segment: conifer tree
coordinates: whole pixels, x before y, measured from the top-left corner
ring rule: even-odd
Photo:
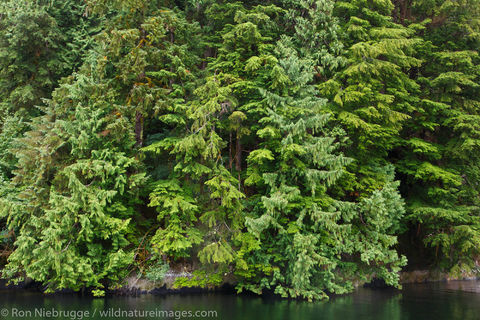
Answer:
[[[347,154],[355,158],[350,168],[355,174],[355,178],[349,182],[352,196],[368,194],[382,185],[385,178],[380,174],[383,166],[389,164],[386,160],[388,154],[398,143],[398,135],[409,114],[414,108],[418,86],[404,71],[419,66],[420,61],[414,57],[414,45],[419,41],[413,38],[413,30],[394,23],[390,15],[395,6],[389,1],[360,1],[338,1],[335,6],[335,15],[339,17],[342,28],[346,35],[346,57],[348,61],[346,67],[335,73],[332,79],[320,84],[320,89],[330,100],[329,106],[351,139],[352,143]]]
[[[118,286],[130,273],[158,281],[168,268],[193,272],[191,276],[176,278],[173,287],[192,286],[211,287],[233,280],[239,289],[261,293],[268,290],[287,298],[326,299],[328,293],[348,293],[355,282],[381,278],[389,285],[398,286],[398,272],[407,261],[397,250],[412,257],[412,266],[448,269],[454,276],[476,268],[480,242],[479,198],[480,95],[479,48],[480,7],[478,1],[308,0],[241,1],[233,0],[86,0],[5,0],[0,3],[0,237],[2,276],[16,282],[28,277],[43,284],[49,292],[65,288],[76,290],[93,289],[94,295]]]
[[[81,74],[66,80],[55,92],[53,98],[44,109],[45,115],[35,118],[29,131],[18,141],[19,147],[16,154],[19,162],[7,194],[2,200],[2,216],[7,217],[9,229],[17,230],[15,249],[2,275],[20,281],[23,275],[47,284],[49,291],[63,288],[78,289],[86,287],[103,288],[107,281],[115,283],[122,279],[127,267],[132,261],[132,252],[123,251],[128,243],[125,238],[128,232],[129,220],[133,216],[138,187],[142,184],[144,174],[140,171],[140,164],[132,154],[133,139],[132,128],[121,118],[110,116],[116,106],[113,95],[107,93],[106,87]],[[110,138],[111,133],[116,139]]]
[[[5,1],[0,7],[2,19],[0,28],[1,32],[0,41],[1,54],[0,65],[0,94],[1,108],[3,117],[9,112],[14,112],[20,109],[31,109],[35,104],[39,104],[42,97],[48,97],[54,87],[55,83],[68,67],[60,61],[58,54],[59,44],[63,41],[63,37],[54,18],[49,15],[45,7],[30,1]]]
[[[34,106],[41,103],[41,98],[48,98],[62,76],[67,76],[81,64],[82,58],[92,41],[91,35],[95,32],[95,20],[84,16],[85,6],[72,1],[4,1],[0,7],[0,56],[0,109],[2,118],[15,112],[22,111],[28,115],[39,115]]]
[[[42,103],[42,98],[48,98],[62,76],[67,76],[80,65],[84,55],[92,43],[91,34],[95,33],[96,20],[84,15],[85,5],[74,1],[4,1],[0,6],[0,132],[2,142],[0,150],[0,174],[1,178],[0,189],[7,187],[17,160],[12,149],[17,148],[16,139],[22,136],[32,118],[41,114],[36,106]],[[11,235],[11,230],[4,234]]]
[[[423,36],[425,42],[419,47],[419,56],[425,63],[415,71],[415,78],[421,86],[420,100],[414,115],[403,133],[404,141],[398,152],[401,156],[397,163],[398,171],[403,174],[403,190],[408,203],[409,219],[412,223],[411,232],[433,250],[424,252],[428,262],[454,272],[471,269],[474,265],[474,257],[478,255],[479,233],[480,219],[479,221],[478,182],[479,174],[478,159],[480,140],[479,93],[479,57],[476,51],[480,43],[479,32],[480,13],[477,1],[467,1],[458,6],[450,1],[441,1],[433,6],[423,1],[416,1],[411,11],[404,14],[403,19],[424,19],[422,23],[417,25],[419,35]]]
[[[249,77],[249,70],[255,65],[268,64],[271,57],[267,55],[269,38],[262,35],[276,26],[269,19],[276,14],[279,8],[258,6],[248,10],[237,4],[231,4],[239,10],[231,12],[231,6],[227,3],[225,7],[213,6],[205,14],[212,17],[213,24],[219,17],[219,11],[223,9],[227,20],[232,13],[233,25],[226,25],[220,33],[223,41],[218,47],[217,57],[207,68],[211,75],[206,78],[204,84],[197,88],[186,104],[176,104],[169,114],[162,115],[159,119],[170,119],[179,126],[171,135],[144,148],[160,155],[166,151],[173,156],[174,165],[168,178],[157,181],[149,204],[156,207],[163,225],[152,240],[152,244],[162,253],[174,259],[185,257],[198,260],[211,273],[229,273],[228,266],[245,263],[242,259],[243,251],[232,240],[242,238],[241,230],[244,220],[242,199],[246,197],[242,191],[242,179],[241,174],[245,165],[243,159],[243,142],[252,133],[248,128],[249,124],[255,125],[259,110],[251,102],[256,100],[251,95],[259,96],[254,88],[261,85],[261,78],[253,79]],[[192,281],[186,281],[184,285],[192,285]],[[219,39],[215,34],[210,39]],[[253,56],[258,60],[249,60]]]
[[[392,285],[398,284],[398,278],[395,272],[406,262],[390,247],[397,242],[394,234],[399,224],[399,220],[403,213],[403,205],[394,183],[390,180],[383,189],[357,204],[344,202],[329,196],[331,188],[345,171],[345,167],[351,160],[338,152],[339,142],[343,137],[342,130],[328,128],[329,115],[325,108],[325,100],[317,97],[318,93],[312,83],[314,73],[313,60],[299,58],[290,39],[285,37],[277,43],[278,66],[276,76],[283,80],[278,87],[263,91],[264,102],[269,114],[260,121],[265,127],[256,132],[263,141],[260,148],[250,153],[248,161],[253,170],[246,182],[256,184],[260,194],[256,199],[252,217],[247,217],[248,232],[256,237],[258,246],[251,245],[252,249],[246,270],[239,269],[237,274],[243,278],[239,288],[261,292],[264,288],[286,297],[301,297],[309,300],[327,298],[326,292],[344,293],[352,288],[351,280],[354,274],[358,276],[374,272]],[[363,226],[356,224],[363,219]]]
[[[138,50],[146,40],[146,35],[134,29],[123,30],[111,24],[109,30],[99,35],[97,39],[96,52],[92,51],[79,73],[65,80],[42,110],[43,115],[34,119],[31,128],[19,142],[19,149],[16,153],[19,162],[6,197],[2,199],[2,216],[8,218],[8,227],[19,231],[15,243],[16,249],[9,259],[9,263],[3,273],[6,277],[20,280],[23,274],[48,285],[48,290],[67,288],[78,290],[85,287],[100,288],[120,282],[129,271],[127,267],[133,263],[134,252],[127,248],[127,237],[135,232],[133,217],[137,217],[138,191],[145,181],[142,166],[136,153],[135,146],[140,144],[142,136],[138,126],[140,112],[152,106],[147,94],[139,97],[135,89],[143,87],[135,82],[138,76],[130,74],[131,70],[137,68],[138,75],[145,72],[140,67],[145,66],[144,51]],[[149,25],[142,25],[149,31],[150,41],[158,41],[152,27],[163,29],[163,25],[152,18]]]

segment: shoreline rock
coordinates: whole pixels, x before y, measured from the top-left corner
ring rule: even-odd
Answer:
[[[230,293],[235,293],[235,284],[230,281],[226,281],[219,286],[212,288],[190,287],[178,288],[174,288],[173,284],[176,278],[181,277],[189,277],[192,273],[184,272],[181,273],[169,271],[162,281],[152,281],[145,278],[139,278],[132,276],[126,279],[126,284],[116,289],[106,291],[108,295],[119,296],[139,296],[145,294],[161,295],[174,294],[197,294],[217,292]],[[445,281],[444,282],[463,280],[480,280],[480,274],[472,272],[464,272],[456,276],[436,270],[415,270],[400,272],[400,284],[418,284]],[[28,279],[16,285],[8,285],[6,280],[0,278],[0,289],[21,290],[27,290],[43,292],[44,289],[41,283]],[[382,279],[373,277],[370,281],[360,282],[356,282],[356,287],[361,286],[376,289],[389,288]],[[62,294],[67,293],[78,293],[71,290],[62,290],[54,293]]]
[[[400,272],[400,283],[402,284],[423,283],[445,281],[472,280],[480,280],[480,275],[472,271],[468,272],[463,272],[458,275],[453,275],[449,273],[436,270],[414,270],[412,271]]]

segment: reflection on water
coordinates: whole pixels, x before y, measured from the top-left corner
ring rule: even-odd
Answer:
[[[402,291],[391,289],[372,289],[360,288],[352,294],[333,298],[329,301],[311,303],[299,301],[291,301],[276,299],[271,297],[243,296],[216,294],[157,296],[147,295],[136,297],[112,297],[104,299],[96,299],[74,295],[56,295],[46,296],[35,292],[7,290],[0,291],[0,319],[39,319],[40,312],[52,312],[44,318],[57,319],[129,319],[133,318],[152,319],[214,319],[237,320],[264,319],[287,320],[306,320],[310,319],[321,320],[367,320],[412,320],[433,319],[438,320],[467,319],[480,319],[480,281],[455,281],[446,283],[406,285]],[[209,311],[209,315],[203,316]]]

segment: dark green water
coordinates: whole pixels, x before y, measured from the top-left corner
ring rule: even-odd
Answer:
[[[443,320],[480,319],[480,281],[456,281],[455,282],[413,285],[406,285],[402,291],[387,289],[371,289],[361,288],[350,295],[333,298],[329,301],[312,303],[251,296],[240,296],[220,294],[180,295],[159,296],[145,295],[138,297],[114,297],[103,299],[82,298],[76,295],[65,295],[45,296],[34,292],[6,290],[0,291],[0,319],[43,319],[71,319],[201,319],[246,320],[266,319],[283,320],[347,320],[351,319],[360,320],[421,320],[428,319]],[[195,316],[195,312],[203,312],[203,318],[201,313]]]

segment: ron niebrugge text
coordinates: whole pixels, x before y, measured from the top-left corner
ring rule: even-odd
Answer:
[[[161,310],[157,309],[151,310],[141,310],[135,309],[127,310],[123,310],[119,308],[113,308],[98,310],[58,310],[54,308],[35,308],[27,310],[15,308],[7,309],[8,308],[3,308],[0,313],[1,317],[20,318],[53,318],[79,320],[90,318],[118,318],[122,317],[133,318],[163,318],[172,319],[195,318],[217,318],[218,316],[217,311],[213,310]]]

